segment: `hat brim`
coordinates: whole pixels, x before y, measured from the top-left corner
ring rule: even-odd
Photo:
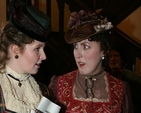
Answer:
[[[25,3],[21,4],[24,6],[22,6],[17,2],[19,1],[15,1],[11,2],[11,4],[9,8],[9,10],[12,10],[16,12],[13,13],[12,11],[10,14],[10,21],[13,25],[16,28],[20,31],[24,33],[25,35],[29,36],[29,37],[42,42],[46,42],[48,39],[50,35],[51,31],[50,18],[45,14],[41,11],[33,6],[32,6],[28,4],[23,4]],[[15,4],[19,4],[15,6],[18,6],[16,7],[12,7],[16,5]]]
[[[73,32],[72,28],[71,30],[68,30],[65,35],[65,41],[70,44],[77,42],[79,42],[83,40],[87,39],[92,36],[96,34],[97,33],[93,33],[83,37],[72,37],[71,35]]]
[[[15,27],[20,31],[22,32],[29,37],[42,42],[46,42],[48,40],[48,36],[42,36],[36,33],[29,29],[27,29],[16,21],[11,15],[10,20],[10,21],[14,26]]]
[[[98,31],[95,30],[94,26],[96,26],[95,23],[87,23],[87,25],[82,25],[82,26],[72,29],[70,29],[66,32],[64,37],[66,42],[70,44],[77,42],[79,42],[83,40],[87,39],[95,35],[97,35],[101,33],[103,33],[108,31],[110,30],[105,30],[105,29]],[[82,27],[84,26],[85,26],[85,27],[87,30],[86,34],[84,30]],[[77,31],[78,29],[78,32],[76,32],[76,35],[73,35],[74,30]],[[79,35],[80,34],[82,35]]]

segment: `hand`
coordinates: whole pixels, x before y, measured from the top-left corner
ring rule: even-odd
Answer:
[[[44,113],[42,112],[37,109],[34,111],[37,113]]]

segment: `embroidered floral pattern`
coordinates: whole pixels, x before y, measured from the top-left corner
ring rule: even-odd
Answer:
[[[92,113],[90,112],[99,113],[120,113],[121,111],[121,107],[123,96],[123,86],[122,82],[117,79],[116,79],[108,74],[108,72],[106,75],[108,82],[109,80],[108,84],[107,84],[110,91],[110,100],[106,102],[104,100],[103,102],[99,101],[87,101],[87,99],[76,99],[73,94],[73,87],[72,87],[74,83],[76,77],[77,71],[73,71],[73,72],[67,74],[63,76],[59,77],[58,82],[58,98],[60,103],[61,103],[68,107],[67,108],[66,113]],[[66,90],[68,93],[64,94],[65,92]],[[66,82],[68,83],[66,86]],[[70,77],[71,76],[73,77]],[[112,81],[114,82],[111,82]],[[68,91],[69,89],[69,92]]]

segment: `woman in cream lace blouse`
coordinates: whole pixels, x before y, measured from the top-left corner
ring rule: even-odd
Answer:
[[[34,7],[30,4],[22,0],[12,0],[9,6],[10,18],[2,28],[0,32],[0,90],[1,98],[0,100],[1,104],[0,113],[12,112],[23,113],[30,113],[31,111],[35,111],[40,101],[42,96],[47,96],[48,92],[48,91],[45,86],[38,83],[35,80],[31,75],[32,74],[36,74],[41,65],[42,61],[46,59],[46,56],[44,50],[46,40],[47,41],[50,31],[50,20],[48,16]]]

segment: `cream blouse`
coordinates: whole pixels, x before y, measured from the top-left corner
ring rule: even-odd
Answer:
[[[6,108],[12,111],[14,111],[20,113],[30,113],[31,111],[32,110],[30,109],[35,110],[39,103],[42,96],[41,92],[39,88],[39,86],[35,80],[31,75],[23,74],[19,74],[10,68],[11,67],[6,66],[6,70],[5,68],[4,73],[0,75],[0,84],[2,88],[5,101],[6,104]],[[9,74],[16,78],[20,80],[24,80],[21,82],[22,84],[20,88],[18,84],[19,83],[18,81],[8,76],[7,74]],[[28,76],[30,77],[27,77]]]

